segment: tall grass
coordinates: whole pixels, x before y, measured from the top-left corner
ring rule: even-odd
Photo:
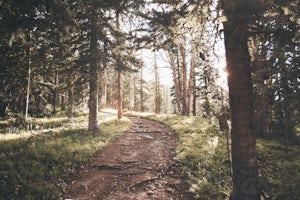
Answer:
[[[195,199],[206,200],[220,200],[229,199],[232,182],[231,184],[230,162],[227,153],[226,139],[225,135],[218,130],[214,123],[199,117],[191,117],[172,115],[161,115],[149,114],[143,116],[160,122],[167,125],[176,132],[179,138],[177,145],[177,158],[181,166],[182,172],[187,178],[190,187],[190,191],[193,192]],[[281,199],[290,200],[298,200],[300,196],[300,150],[299,145],[290,145],[289,151],[286,154],[283,142],[273,140],[257,139],[257,146],[260,182],[263,200],[277,200]],[[211,140],[217,137],[218,139],[217,145],[211,145]]]
[[[40,134],[34,134],[29,137],[22,137],[18,139],[2,139],[0,142],[0,199],[60,199],[67,181],[80,169],[84,168],[84,163],[86,163],[95,152],[100,150],[127,129],[132,123],[128,120],[118,120],[114,119],[101,123],[101,131],[95,135],[87,131],[86,124],[82,122],[85,117],[81,117],[65,127],[44,131]]]
[[[230,176],[230,163],[227,157],[226,145],[226,141],[225,137],[218,129],[215,122],[199,117],[193,117],[173,115],[150,115],[149,118],[165,124],[175,131],[178,135],[177,152],[176,158],[181,166],[182,172],[187,178],[188,183],[190,187],[190,191],[194,194],[194,199],[209,200],[207,199],[221,200],[228,199],[231,185]]]

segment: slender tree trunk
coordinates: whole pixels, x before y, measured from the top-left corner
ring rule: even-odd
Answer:
[[[123,116],[123,105],[122,86],[122,71],[121,67],[122,66],[117,66],[117,91],[117,105],[118,115],[118,119],[121,119]],[[120,30],[120,16],[118,11],[116,14],[116,25],[117,30]],[[120,61],[118,61],[117,64],[119,65],[120,63]]]
[[[98,38],[97,34],[98,30],[97,25],[97,14],[95,10],[93,10],[91,16],[91,26],[90,47],[90,56],[91,54],[90,61],[90,69],[89,74],[90,84],[89,82],[90,87],[89,106],[89,120],[88,129],[91,131],[95,132],[99,130],[98,119],[98,76],[97,55],[98,57],[97,50],[97,42]]]
[[[181,100],[180,94],[180,90],[179,83],[177,77],[175,61],[174,57],[170,52],[169,54],[170,64],[172,72],[174,87],[175,85],[175,92],[176,104],[178,113],[181,113],[182,109],[181,108],[180,98]]]
[[[228,120],[227,118],[227,114],[225,110],[224,101],[224,97],[223,90],[221,87],[221,112],[218,117],[219,125],[220,132],[221,131],[227,131],[228,133],[229,129],[229,128],[227,120]]]
[[[65,111],[66,107],[65,102],[65,95],[67,94],[63,93],[61,96],[61,110],[64,111]]]
[[[228,21],[224,23],[225,44],[227,64],[227,69],[229,74],[228,79],[229,92],[232,127],[231,131],[232,145],[232,167],[233,173],[232,177],[233,185],[230,200],[260,200],[260,193],[258,183],[258,171],[256,145],[253,120],[254,116],[253,107],[253,99],[250,60],[247,43],[248,39],[247,30],[247,21],[238,19],[241,16],[228,16]],[[231,5],[232,1],[225,1],[226,6]],[[227,11],[229,10],[227,6]]]
[[[108,76],[107,72],[108,73],[106,68],[104,67],[101,77],[101,92],[100,105],[100,109],[102,109],[106,108],[107,102],[107,86]]]
[[[130,73],[130,85],[129,100],[129,110],[134,111],[135,109],[135,75],[134,73]]]
[[[287,77],[286,78],[288,72],[284,71],[283,71],[281,75],[282,77],[282,88],[283,104],[282,108],[283,120],[283,130],[285,137],[285,151],[288,152],[289,142],[290,141],[296,141],[297,139],[294,132],[294,123],[292,117],[292,115],[291,102],[289,97],[290,95],[289,89],[290,90]]]
[[[69,121],[72,121],[73,119],[73,89],[71,86],[68,91],[68,109],[67,116]]]
[[[135,107],[135,74],[136,73],[132,72],[130,74],[130,85],[129,100],[129,110],[134,111]],[[136,51],[135,47],[134,49],[133,47],[131,54],[133,56],[135,55]]]
[[[195,50],[193,46],[194,46],[192,43],[191,58],[190,64],[191,62],[190,69],[190,73],[188,85],[187,96],[187,111],[188,115],[190,113],[191,101],[193,90],[194,92],[195,84],[194,86],[195,80],[194,82],[195,76]]]
[[[118,115],[118,119],[121,119],[123,116],[123,107],[122,103],[123,99],[122,92],[122,71],[120,70],[118,70],[117,73],[118,90],[117,99],[117,105]]]
[[[155,113],[160,113],[160,104],[161,100],[160,89],[159,76],[157,62],[157,57],[156,53],[157,53],[155,49],[154,56],[154,63],[155,79]]]
[[[181,88],[182,92],[182,115],[186,115],[188,114],[187,111],[187,69],[186,54],[185,49],[182,44],[180,47],[180,51],[182,59],[182,90]]]
[[[54,83],[55,87],[53,91],[53,101],[52,103],[53,109],[52,113],[54,114],[57,113],[57,105],[58,93],[57,89],[58,85],[58,71],[56,68],[55,74],[55,78]]]
[[[180,58],[179,53],[180,55],[180,50],[176,50],[178,51],[176,57],[176,68],[175,73],[177,73],[177,76],[176,76],[178,84],[178,91],[177,91],[179,95],[179,99],[178,100],[180,104],[180,109],[179,114],[183,115],[183,109],[182,94],[183,96],[182,91],[182,69],[180,63]]]
[[[140,80],[140,111],[143,112],[144,112],[144,99],[143,84],[143,67],[141,67]]]
[[[193,83],[194,87],[193,88],[193,105],[192,106],[193,110],[192,113],[193,111],[193,116],[196,116],[197,114],[197,95],[196,84],[196,80],[194,76]]]
[[[28,117],[29,107],[30,94],[31,80],[31,34],[29,30],[28,29],[27,38],[28,43],[27,54],[27,63],[28,73],[27,82],[26,97],[25,114],[25,119],[26,121]]]

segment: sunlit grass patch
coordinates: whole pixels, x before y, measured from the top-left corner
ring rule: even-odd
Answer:
[[[72,123],[67,125],[66,127],[54,129],[24,138],[5,140],[0,141],[0,199],[59,199],[69,178],[80,169],[84,167],[84,163],[88,161],[94,153],[100,150],[132,125],[129,120],[112,120],[100,123],[101,130],[98,134],[93,134],[87,131],[86,123],[82,122],[81,127],[77,126],[76,119]]]
[[[231,186],[230,175],[230,163],[227,155],[226,137],[220,133],[214,121],[209,121],[206,119],[199,117],[172,115],[150,115],[145,117],[165,124],[175,131],[178,136],[178,139],[176,153],[176,158],[180,164],[183,173],[187,178],[188,183],[190,187],[190,191],[194,194],[195,199],[201,199],[205,200],[209,199],[220,200],[228,199]]]

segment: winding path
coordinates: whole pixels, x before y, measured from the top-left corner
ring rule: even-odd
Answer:
[[[68,185],[64,199],[73,199],[88,200],[92,199],[105,200],[159,200],[189,200],[193,199],[192,195],[187,191],[187,185],[180,174],[180,170],[178,164],[174,160],[176,144],[176,136],[170,129],[156,122],[140,118],[134,118],[130,118],[135,124],[117,140],[100,152],[94,156],[92,161],[81,171],[72,183]]]

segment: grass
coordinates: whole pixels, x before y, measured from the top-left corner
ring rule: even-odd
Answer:
[[[188,183],[190,187],[190,191],[194,194],[195,199],[207,200],[211,199],[216,200],[220,200],[229,199],[230,185],[231,187],[230,176],[230,163],[227,158],[226,143],[225,136],[219,132],[215,122],[199,117],[193,117],[174,115],[157,115],[148,113],[147,115],[143,114],[142,116],[163,123],[175,131],[178,136],[178,140],[176,152],[177,154],[176,158],[180,164],[183,173],[187,178]],[[131,113],[131,115],[140,115],[137,113]]]
[[[229,199],[232,182],[231,184],[230,162],[227,155],[226,138],[224,134],[220,132],[213,122],[210,123],[205,119],[197,117],[191,117],[172,115],[166,115],[144,114],[143,117],[149,118],[165,124],[175,131],[179,138],[177,145],[177,158],[181,165],[182,170],[188,181],[190,187],[190,191],[193,192],[195,199],[208,200],[220,200]],[[290,145],[287,154],[285,151],[284,142],[272,140],[258,139],[257,145],[260,182],[263,200],[298,200],[300,196],[300,150],[299,145]],[[211,140],[217,137],[219,141],[215,147],[211,147]],[[136,115],[138,113],[129,113]]]
[[[259,166],[260,180],[262,188],[263,194],[263,199],[271,200],[278,199],[298,200],[300,196],[300,149],[298,145],[289,145],[289,151],[285,153],[284,143],[279,141],[270,140],[262,139],[258,139],[257,144]]]
[[[132,123],[128,120],[116,120],[113,113],[105,115],[111,119],[100,122],[101,132],[95,135],[87,132],[87,124],[85,123],[87,116],[82,116],[75,118],[73,122],[63,127],[49,130],[41,130],[40,133],[33,132],[31,136],[21,137],[15,139],[3,137],[0,142],[0,199],[60,199],[67,181],[89,160],[94,153],[100,150],[127,129]]]
[[[50,129],[37,130],[15,134],[3,134],[0,138],[0,199],[59,199],[70,177],[83,167],[93,154],[101,149],[117,137],[132,124],[126,120],[117,121],[115,111],[105,110],[98,115],[101,122],[101,133],[94,135],[87,131],[87,115],[81,115],[77,116],[72,123],[62,123],[62,126]],[[166,124],[178,134],[177,153],[176,158],[181,165],[182,171],[187,178],[190,189],[196,199],[205,200],[220,200],[229,199],[231,188],[230,163],[227,155],[225,135],[219,131],[214,122],[198,117],[190,117],[174,115],[156,115],[152,113],[129,113],[127,114],[142,116]],[[283,142],[271,140],[257,139],[257,146],[259,166],[260,183],[262,190],[262,199],[267,200],[285,199],[290,200],[298,200],[300,195],[300,147],[292,144],[286,154]],[[48,119],[54,123],[60,120]],[[47,121],[43,123],[51,123]]]

